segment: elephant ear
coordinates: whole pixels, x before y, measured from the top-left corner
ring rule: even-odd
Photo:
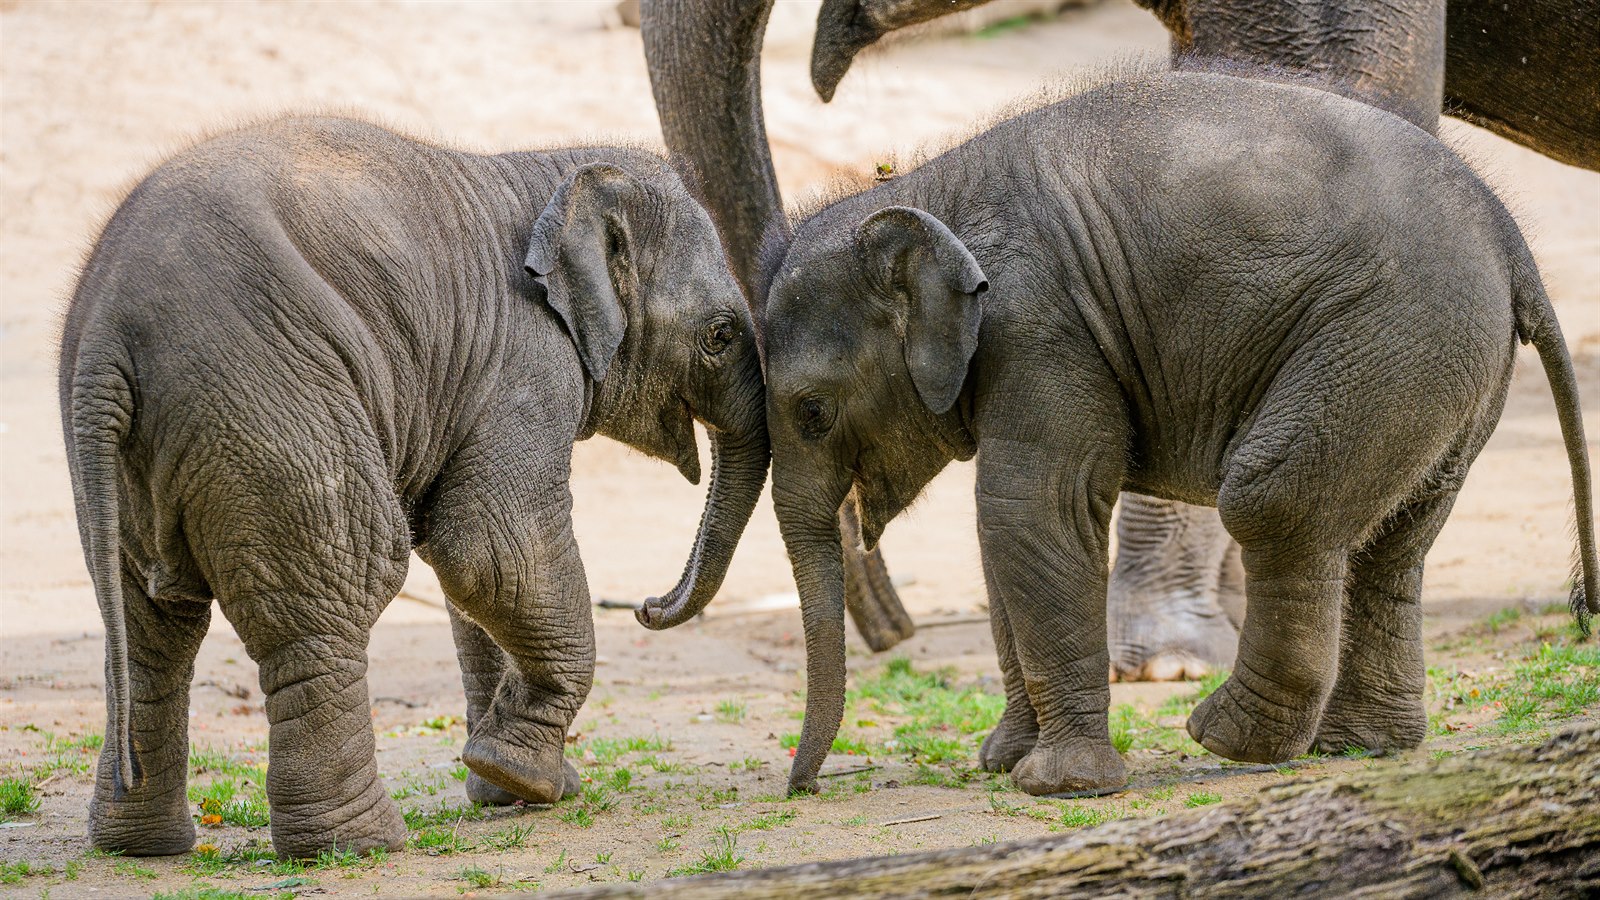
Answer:
[[[563,322],[591,379],[603,381],[623,339],[628,321],[622,300],[633,295],[634,266],[630,256],[630,237],[624,208],[640,189],[636,179],[615,166],[600,163],[583,166],[562,183],[535,222],[524,264],[529,273],[545,290],[546,300]]]
[[[892,292],[906,300],[904,354],[913,383],[926,406],[937,415],[948,411],[958,398],[976,347],[981,319],[980,296],[988,287],[985,275],[968,249],[944,224],[923,210],[907,207],[891,207],[876,212],[861,223],[855,234],[856,246]]]

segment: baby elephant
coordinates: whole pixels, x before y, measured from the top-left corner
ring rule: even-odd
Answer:
[[[693,422],[708,426],[715,458],[708,503],[681,583],[657,604],[670,620],[693,616],[715,592],[764,483],[768,456],[762,381],[751,322],[710,220],[660,158],[638,150],[590,148],[480,156],[433,147],[354,120],[294,118],[219,137],[168,161],[132,192],[102,232],[68,310],[58,378],[81,539],[107,630],[108,731],[89,817],[94,846],[132,854],[179,854],[195,839],[185,795],[189,680],[214,597],[259,666],[270,726],[269,794],[274,846],[283,855],[403,846],[404,822],[376,773],[366,674],[369,629],[401,585],[413,547],[435,569],[452,605],[468,692],[470,737],[461,755],[485,793],[552,803],[577,782],[561,756],[566,731],[591,686],[595,650],[586,579],[571,529],[570,445],[599,432],[675,464],[691,482],[700,478]]]
[[[1529,252],[1507,210],[1445,145],[1397,117],[1304,84],[1195,71],[1152,75],[1104,87],[1018,116],[889,183],[832,204],[801,223],[774,272],[765,326],[775,505],[803,601],[808,654],[807,711],[790,787],[810,790],[840,721],[845,680],[838,510],[853,485],[869,545],[948,461],[976,456],[979,538],[1008,705],[980,760],[1035,795],[1121,785],[1125,767],[1109,741],[1106,626],[1108,520],[1120,489],[1217,508],[1242,548],[1249,603],[1234,675],[1191,715],[1189,732],[1211,751],[1236,760],[1281,761],[1318,747],[1414,747],[1426,731],[1419,597],[1424,557],[1503,408],[1518,338],[1535,344],[1553,387],[1574,482],[1583,570],[1574,610],[1594,601],[1596,572],[1588,466],[1571,361]]]

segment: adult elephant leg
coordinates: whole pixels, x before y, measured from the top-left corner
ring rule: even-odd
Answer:
[[[881,552],[876,548],[868,551],[863,543],[856,498],[853,491],[842,505],[839,517],[842,540],[846,607],[859,633],[874,652],[883,652],[915,634],[915,625],[905,610],[891,579]]]
[[[1233,542],[1213,509],[1123,492],[1117,526],[1118,552],[1110,583],[1107,611],[1113,681],[1163,681],[1193,679],[1233,664],[1239,634],[1220,600],[1219,585]]]
[[[449,601],[447,607],[467,701],[467,728],[470,735],[485,715],[505,673],[508,661],[503,651],[483,629],[464,615],[454,601]],[[470,770],[465,785],[468,800],[484,805],[505,806],[518,802],[518,797],[491,784]]]
[[[594,639],[587,584],[571,529],[567,449],[544,448],[537,425],[519,417],[488,422],[441,475],[425,516],[426,538],[418,553],[433,566],[449,598],[503,650],[508,664],[487,705],[473,723],[461,757],[472,772],[499,790],[531,803],[552,803],[578,790],[578,773],[563,757],[566,734],[593,681]]]
[[[119,784],[117,755],[111,741],[103,749],[89,812],[89,835],[94,848],[134,856],[172,855],[187,852],[194,845],[195,831],[186,796],[189,745],[188,736],[189,697],[195,658],[210,622],[210,603],[151,600],[138,579],[124,570],[121,583],[126,613],[132,708],[130,722],[136,784]]]
[[[1452,486],[1424,499],[1415,500],[1399,510],[1365,548],[1353,554],[1343,610],[1338,676],[1316,733],[1315,748],[1332,754],[1351,748],[1379,751],[1406,749],[1420,745],[1427,732],[1427,715],[1424,698],[1426,672],[1423,659],[1421,593],[1424,559],[1453,505],[1458,487]]]

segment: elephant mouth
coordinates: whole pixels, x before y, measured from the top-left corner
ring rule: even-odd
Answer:
[[[678,400],[682,413],[681,417],[672,417],[678,421],[669,430],[678,436],[674,465],[691,484],[699,484],[701,471],[698,448],[693,425],[697,421],[705,422],[695,412],[694,408],[687,399],[680,396]]]

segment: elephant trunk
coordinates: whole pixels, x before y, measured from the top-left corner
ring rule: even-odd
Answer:
[[[790,793],[814,793],[817,789],[817,777],[840,727],[844,712],[846,680],[844,573],[837,513],[851,484],[845,476],[817,491],[811,481],[804,496],[782,489],[775,479],[774,496],[782,535],[791,560],[800,599],[806,646],[806,701],[804,721],[789,780]]]
[[[765,483],[769,458],[769,446],[764,422],[758,417],[753,425],[732,434],[708,428],[711,445],[712,473],[706,504],[686,567],[677,585],[662,598],[648,598],[635,612],[638,622],[655,631],[675,627],[701,613],[721,586],[739,539],[750,518]]]
[[[989,0],[824,0],[819,13],[811,61],[811,76],[814,89],[823,102],[830,102],[839,83],[848,71],[856,54],[889,32],[983,4]]]
[[[667,147],[675,157],[689,162],[695,170],[687,180],[710,214],[721,235],[731,266],[760,325],[765,281],[760,260],[760,248],[770,229],[779,235],[786,226],[765,129],[760,93],[760,53],[773,0],[645,0],[641,7],[641,32],[655,100]]]

